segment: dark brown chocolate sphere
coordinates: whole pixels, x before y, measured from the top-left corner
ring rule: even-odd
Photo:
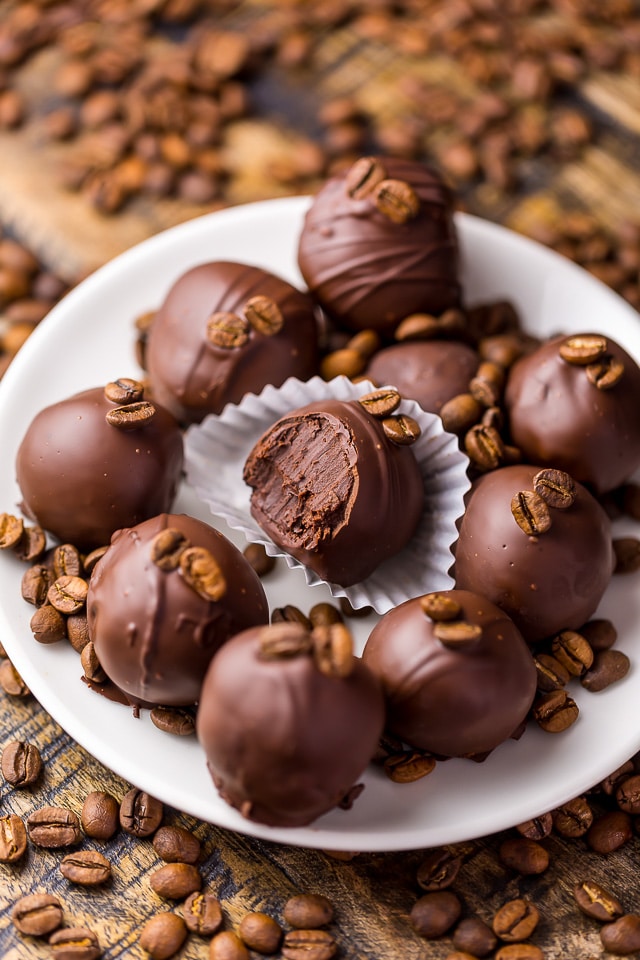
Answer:
[[[626,351],[610,338],[595,333],[569,337],[555,337],[515,364],[508,379],[505,400],[513,443],[521,449],[525,461],[564,469],[577,480],[587,485],[599,495],[624,483],[640,464],[640,367]],[[603,355],[586,364],[566,361],[561,354],[568,341],[587,338],[604,341]]]
[[[244,470],[244,480],[253,488],[250,511],[262,529],[282,549],[316,572],[323,579],[346,587],[361,581],[408,543],[415,530],[424,508],[424,489],[420,469],[410,447],[397,444],[388,439],[380,421],[368,413],[358,401],[324,400],[308,405],[285,416],[268,429],[249,454]]]
[[[153,394],[183,423],[198,423],[209,413],[220,413],[227,403],[238,403],[247,392],[259,393],[266,384],[281,385],[290,375],[305,381],[317,372],[317,330],[312,299],[282,279],[261,268],[233,262],[211,262],[191,268],[174,283],[152,322],[146,345],[146,361]]]
[[[482,596],[463,590],[452,590],[425,597],[446,598],[447,603],[458,607],[456,618],[445,623],[431,619],[424,609],[425,598],[418,597],[407,601],[385,614],[370,635],[363,653],[363,661],[381,679],[385,695],[388,729],[409,745],[443,756],[468,756],[492,750],[517,730],[530,708],[536,689],[536,671],[531,653],[513,621],[499,608]],[[439,626],[445,626],[450,636],[461,623],[457,640],[443,640],[436,636]]]
[[[298,624],[282,624],[247,630],[230,640],[215,657],[205,677],[197,718],[197,734],[206,755],[212,777],[223,798],[250,819],[272,825],[292,827],[305,825],[337,805],[348,793],[374,754],[384,722],[384,707],[381,686],[367,667],[356,657],[347,676],[327,675],[319,669],[311,652],[303,650],[278,656],[265,653],[264,637],[273,637],[275,633],[306,633]]]
[[[479,361],[477,352],[465,344],[453,341],[430,340],[399,343],[385,348],[373,356],[364,375],[380,385],[394,385],[404,397],[417,401],[424,410],[438,414],[444,403],[459,394],[468,392],[470,380],[475,376]]]
[[[582,484],[575,483],[575,502],[564,509],[549,507],[551,526],[546,532],[531,536],[519,525],[512,511],[512,499],[520,493],[534,490],[534,479],[540,468],[526,465],[516,465],[495,470],[483,476],[474,483],[461,524],[455,550],[454,576],[457,587],[482,594],[504,610],[514,621],[528,642],[538,641],[565,629],[577,629],[589,619],[596,609],[610,580],[613,568],[613,556],[610,523],[602,507]]]
[[[171,507],[180,479],[183,461],[183,444],[181,431],[173,416],[158,403],[153,403],[153,415],[147,420],[143,411],[137,426],[134,413],[131,422],[115,425],[107,420],[121,405],[106,398],[104,387],[98,387],[82,392],[45,408],[31,422],[17,453],[16,473],[25,513],[57,538],[87,550],[108,544],[114,530],[134,525]],[[126,409],[133,410],[135,404],[127,404]]]
[[[316,196],[305,218],[299,242],[298,259],[301,272],[311,292],[323,308],[339,325],[351,330],[372,328],[389,337],[400,321],[416,311],[438,315],[459,303],[458,252],[451,193],[435,172],[419,163],[402,159],[381,157],[372,159],[379,174],[368,177],[372,188],[354,185],[353,170],[330,179]],[[383,184],[398,183],[411,190],[414,206],[397,204],[392,196],[389,204],[379,198],[380,186],[373,183],[384,174]],[[405,207],[410,214],[402,219]]]
[[[89,631],[99,662],[110,680],[132,701],[166,705],[188,705],[197,702],[204,676],[212,656],[236,632],[268,621],[268,604],[259,579],[238,549],[228,539],[205,523],[187,515],[162,514],[130,529],[119,530],[91,577],[87,602]]]

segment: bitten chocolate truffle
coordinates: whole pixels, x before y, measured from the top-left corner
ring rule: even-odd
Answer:
[[[281,385],[290,375],[305,380],[317,373],[317,329],[313,304],[309,296],[262,268],[234,262],[213,262],[199,265],[186,272],[174,283],[152,322],[146,343],[146,361],[153,395],[184,424],[200,422],[208,413],[220,413],[226,404],[239,402],[247,392],[259,393],[266,384]]]
[[[471,756],[492,750],[514,733],[525,718],[533,700],[536,688],[536,671],[531,653],[514,623],[503,611],[483,597],[465,590],[451,590],[412,599],[386,613],[373,630],[363,651],[363,661],[381,680],[385,696],[388,729],[409,745],[443,756]]]
[[[369,157],[360,159],[347,173],[331,178],[319,191],[306,215],[299,241],[298,260],[301,271],[310,291],[330,317],[339,325],[351,330],[372,328],[389,337],[401,320],[416,311],[437,315],[459,304],[461,290],[458,275],[458,249],[453,217],[453,195],[436,173],[420,163],[396,158]]]
[[[102,387],[87,390],[45,408],[37,414],[28,428],[17,453],[16,474],[22,497],[22,509],[27,515],[60,540],[86,550],[108,544],[114,530],[133,525],[170,508],[180,479],[183,462],[183,444],[181,431],[175,419],[160,403],[144,401],[142,385],[135,380],[121,379]]]
[[[312,403],[283,417],[267,430],[249,454],[244,470],[244,481],[253,488],[250,513],[273,542],[328,581],[347,587],[366,578],[380,563],[400,551],[412,537],[424,508],[424,489],[420,469],[407,442],[418,436],[420,427],[409,417],[382,416],[382,411],[395,409],[401,398],[395,391],[387,391],[377,408],[374,393],[354,401],[326,400]],[[377,416],[367,411],[378,408]]]
[[[439,414],[442,405],[457,395],[468,392],[470,380],[475,376],[479,361],[477,352],[465,344],[456,341],[429,340],[398,343],[382,349],[373,356],[364,375],[380,385],[394,385],[402,396],[417,401],[424,411]]]
[[[479,478],[473,485],[455,547],[454,575],[456,587],[483,594],[510,615],[528,642],[537,641],[566,629],[577,629],[591,617],[598,605],[610,580],[613,568],[613,554],[610,525],[604,510],[583,485],[574,482],[566,472],[526,465],[516,465],[498,469]]]
[[[301,624],[281,623],[247,630],[231,639],[214,658],[205,678],[197,718],[197,734],[206,755],[211,775],[222,797],[246,817],[270,825],[293,827],[306,825],[341,802],[348,795],[374,753],[384,722],[384,704],[379,682],[360,660],[353,655],[350,635],[342,623],[308,632]]]
[[[203,522],[185,515],[162,514],[134,527],[116,532],[108,550],[98,563],[90,581],[87,603],[89,633],[101,666],[111,681],[133,702],[167,705],[191,705],[198,700],[204,675],[212,657],[231,636],[246,628],[268,622],[268,604],[259,579],[238,549],[220,533]]]
[[[553,338],[516,363],[510,372],[505,395],[505,401],[513,443],[519,447],[526,461],[563,469],[600,495],[623,484],[640,464],[640,367],[626,351],[609,337],[588,333]]]

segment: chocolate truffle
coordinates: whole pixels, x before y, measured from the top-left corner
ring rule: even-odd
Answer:
[[[388,729],[409,745],[443,756],[470,756],[490,751],[514,733],[525,718],[533,700],[536,688],[536,671],[531,653],[514,623],[503,611],[483,597],[465,590],[451,590],[411,599],[385,614],[371,633],[363,653],[363,661],[381,679],[386,701]]]
[[[357,401],[325,400],[312,403],[280,419],[267,430],[249,454],[244,470],[244,481],[253,488],[250,511],[262,529],[280,547],[328,581],[346,587],[365,579],[386,559],[396,554],[412,537],[424,508],[424,490],[420,469],[409,445],[398,444],[388,437],[394,427],[403,430],[403,418],[390,417],[384,420],[367,412],[367,396]]]
[[[281,385],[290,375],[305,381],[317,372],[317,327],[311,298],[282,279],[261,268],[233,262],[213,262],[199,265],[187,271],[174,283],[153,320],[148,335],[145,355],[153,395],[184,424],[200,422],[208,413],[220,413],[227,403],[238,403],[247,392],[259,393],[266,384]]]
[[[577,629],[589,619],[596,609],[610,580],[613,568],[613,554],[610,525],[604,510],[587,489],[563,472],[526,465],[513,465],[495,470],[479,478],[473,485],[455,547],[454,575],[456,587],[482,594],[504,610],[514,621],[528,642],[538,641],[565,629]]]
[[[188,705],[197,702],[204,676],[212,656],[232,636],[243,629],[268,621],[268,605],[259,579],[238,549],[219,532],[193,517],[164,513],[134,527],[118,531],[91,576],[87,601],[88,631],[100,663],[108,678],[133,702],[167,705]]]
[[[475,376],[479,361],[477,352],[465,344],[455,341],[428,340],[398,343],[384,348],[373,356],[364,375],[380,385],[394,385],[403,397],[417,401],[423,410],[438,414],[443,404],[457,395],[468,392],[470,380]]]
[[[325,311],[339,325],[351,330],[370,328],[390,337],[400,321],[416,311],[438,315],[459,304],[458,253],[451,192],[435,172],[419,163],[402,159],[369,157],[360,159],[348,172],[330,179],[315,197],[305,218],[299,242],[298,263],[309,289]]]
[[[173,416],[160,404],[144,401],[142,384],[134,380],[122,379],[102,387],[89,389],[45,408],[35,417],[28,428],[17,453],[16,472],[24,513],[57,538],[87,550],[108,544],[114,531],[137,523],[171,507],[180,478],[183,462],[183,444],[181,431]]]
[[[350,635],[342,623],[308,632],[301,624],[281,623],[247,630],[231,639],[214,658],[204,681],[197,718],[196,732],[206,755],[211,775],[222,797],[246,817],[270,825],[293,827],[305,825],[343,801],[374,754],[384,724],[384,704],[380,684],[367,667],[352,654]]]
[[[640,369],[632,357],[612,339],[597,333],[555,337],[515,364],[508,378],[505,400],[512,440],[529,462],[563,469],[601,495],[622,484],[640,464]]]

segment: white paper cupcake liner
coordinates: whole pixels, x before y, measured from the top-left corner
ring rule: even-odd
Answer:
[[[367,380],[355,384],[341,376],[327,382],[317,376],[306,382],[291,377],[280,387],[267,386],[259,395],[247,394],[240,403],[227,405],[219,416],[209,415],[201,424],[190,427],[185,434],[185,468],[187,481],[215,516],[223,519],[234,529],[242,532],[249,541],[263,544],[269,556],[283,557],[291,568],[303,568],[308,586],[314,586],[324,582],[310,569],[275,545],[260,528],[250,513],[251,488],[243,481],[243,470],[248,454],[267,429],[279,418],[310,403],[326,399],[355,400],[377,388]],[[470,485],[467,473],[468,459],[459,449],[457,437],[444,431],[441,420],[437,415],[424,412],[415,401],[403,400],[396,412],[410,415],[421,426],[421,435],[411,448],[419,464],[424,482],[425,504],[423,515],[414,536],[404,549],[383,563],[366,579],[348,588],[328,582],[332,596],[347,598],[355,609],[369,605],[382,614],[406,600],[424,593],[453,588],[453,581],[448,572],[453,562],[451,547],[457,536],[456,522],[464,513],[464,496]]]

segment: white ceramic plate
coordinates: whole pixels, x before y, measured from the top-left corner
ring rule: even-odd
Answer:
[[[248,822],[218,798],[205,768],[204,755],[193,737],[186,741],[156,730],[146,713],[136,720],[129,710],[90,692],[82,682],[78,657],[66,643],[46,647],[34,641],[28,625],[32,610],[19,596],[24,565],[6,553],[0,555],[0,636],[12,660],[39,701],[72,737],[123,778],[179,809],[217,825],[272,840],[303,846],[357,851],[420,848],[482,836],[543,813],[587,789],[640,749],[637,707],[640,698],[640,574],[615,578],[598,613],[611,617],[619,631],[619,647],[630,655],[633,666],[625,680],[598,694],[587,693],[574,683],[572,692],[581,707],[580,719],[566,733],[553,736],[530,727],[520,741],[504,743],[482,764],[458,760],[438,764],[435,773],[412,785],[394,785],[376,768],[365,773],[366,788],[350,811],[334,810],[307,829],[272,829]],[[299,230],[308,199],[294,198],[247,205],[191,221],[148,240],[105,266],[72,291],[35,331],[0,383],[0,511],[13,511],[19,501],[13,466],[16,449],[32,417],[44,406],[82,389],[139,373],[133,358],[133,318],[159,304],[171,283],[188,267],[207,260],[235,259],[264,266],[300,284],[295,255]],[[541,332],[592,330],[610,334],[640,361],[640,319],[623,301],[568,261],[495,225],[461,214],[458,219],[463,257],[463,279],[467,303],[505,297],[515,301],[531,331]],[[301,572],[282,566],[277,576],[264,582],[272,605],[294,603],[304,609],[330,596],[323,586],[308,588]],[[212,520],[190,491],[183,489],[176,508]],[[363,643],[375,619],[353,621],[358,641]],[[634,529],[629,523],[616,527],[616,532]]]

